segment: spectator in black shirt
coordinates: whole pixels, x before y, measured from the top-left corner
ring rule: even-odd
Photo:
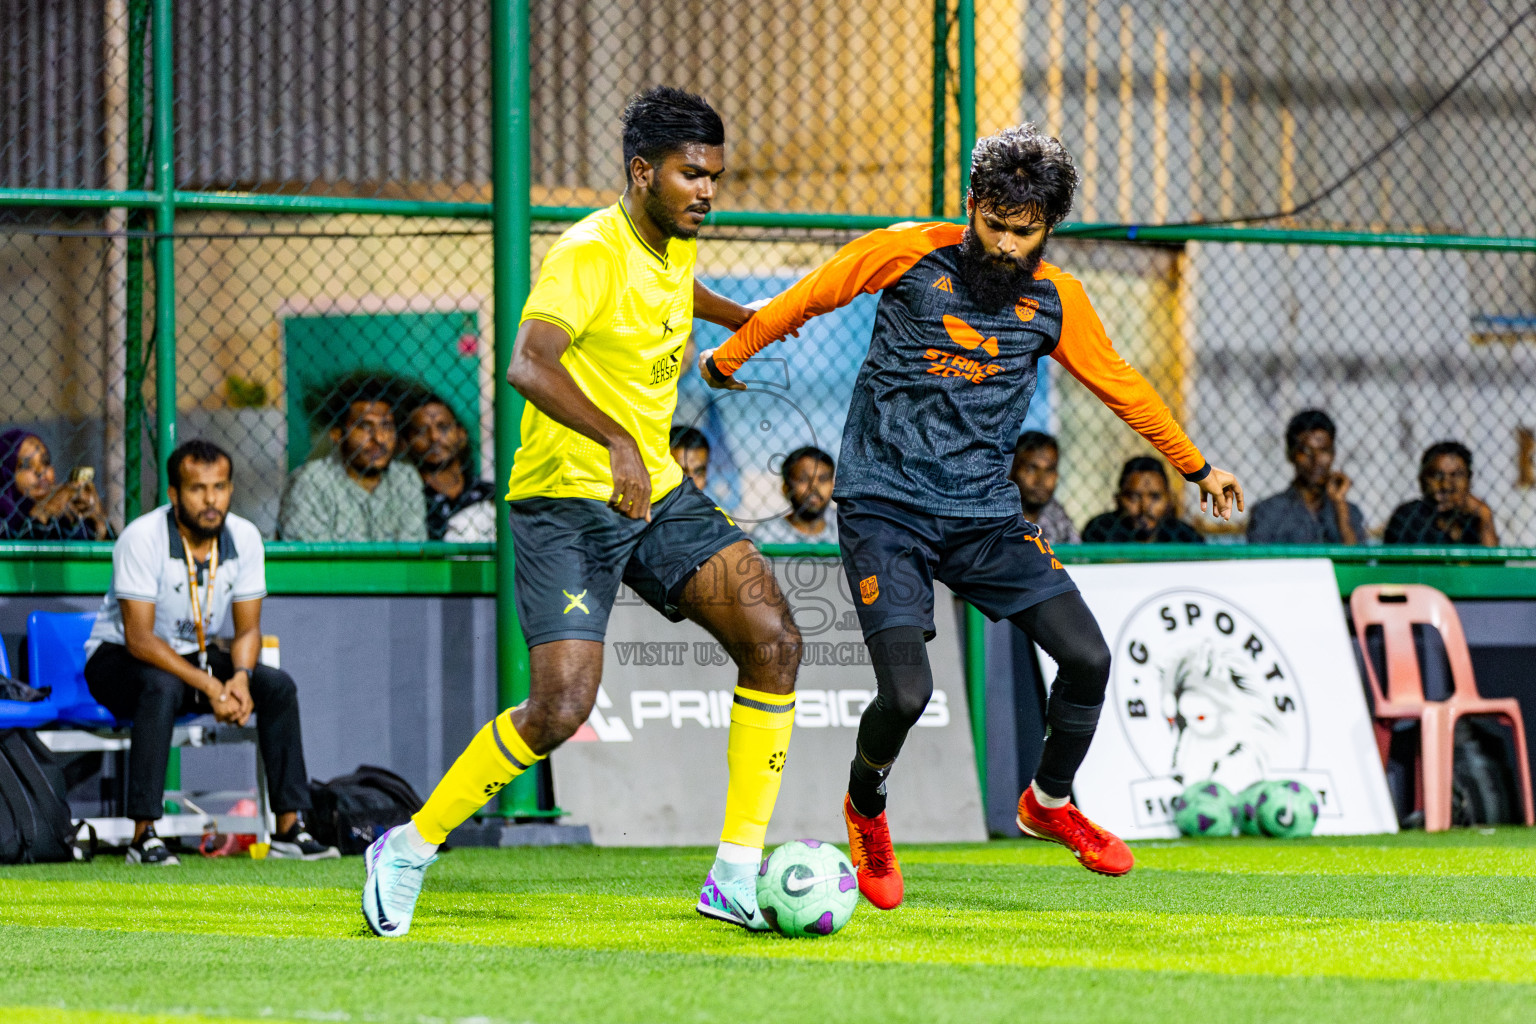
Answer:
[[[1471,494],[1472,454],[1466,446],[1456,441],[1443,441],[1429,447],[1422,455],[1419,476],[1422,498],[1404,503],[1393,512],[1385,531],[1384,542],[1388,544],[1418,544],[1440,546],[1498,546],[1499,540],[1492,513],[1488,505]]]
[[[1082,538],[1085,543],[1203,543],[1204,539],[1195,529],[1173,516],[1168,479],[1162,462],[1152,457],[1142,456],[1130,459],[1123,467],[1116,497],[1116,510],[1094,517],[1083,527]]]
[[[1286,457],[1296,470],[1293,481],[1286,490],[1262,500],[1252,509],[1246,533],[1250,543],[1297,543],[1359,545],[1367,538],[1363,515],[1358,507],[1346,499],[1352,483],[1348,476],[1334,469],[1336,426],[1331,417],[1321,410],[1309,409],[1294,415],[1286,427]]]
[[[447,402],[435,395],[428,395],[408,416],[400,433],[400,443],[404,452],[420,473],[427,505],[427,533],[429,539],[471,542],[495,540],[495,487],[490,481],[474,481],[469,466],[468,434]]]

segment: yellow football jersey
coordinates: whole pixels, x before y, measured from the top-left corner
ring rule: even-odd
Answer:
[[[523,310],[522,320],[539,319],[564,328],[574,339],[560,360],[585,394],[635,438],[651,477],[653,501],[658,501],[681,483],[682,471],[670,454],[668,441],[686,343],[691,332],[696,241],[669,238],[665,259],[642,241],[621,202],[588,216],[563,234],[544,257],[537,282]],[[529,402],[521,419],[521,446],[515,454],[507,500],[538,496],[610,499],[613,485],[608,449],[547,416]]]

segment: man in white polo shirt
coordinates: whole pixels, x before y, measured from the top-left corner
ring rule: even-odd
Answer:
[[[112,583],[86,647],[85,676],[93,696],[119,718],[133,720],[126,813],[137,822],[126,862],[170,867],[179,862],[152,827],[162,812],[164,784],[174,720],[181,714],[210,713],[223,723],[245,725],[253,712],[277,825],[269,857],[310,860],[337,857],[339,851],[316,842],[306,830],[301,813],[310,807],[295,684],[287,673],[259,664],[261,603],[265,595],[264,547],[254,524],[228,512],[232,490],[232,464],[228,455],[212,443],[192,439],[175,450],[168,460],[169,503],[130,522],[114,545]],[[235,636],[229,654],[208,643],[232,619]]]

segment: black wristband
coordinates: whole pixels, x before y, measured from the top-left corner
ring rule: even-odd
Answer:
[[[712,351],[705,359],[705,365],[711,375],[715,378],[721,380],[729,379],[730,375],[722,373],[715,362],[714,354]]]
[[[233,670],[235,672],[245,672],[248,676],[252,674],[255,666],[245,667],[247,666],[235,666]]]
[[[1187,481],[1193,483],[1198,483],[1205,479],[1210,473],[1212,469],[1210,464],[1206,462],[1201,469],[1193,473],[1186,473],[1182,474]]]

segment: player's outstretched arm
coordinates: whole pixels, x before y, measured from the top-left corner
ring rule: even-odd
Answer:
[[[734,332],[739,330],[751,317],[756,307],[744,305],[717,293],[695,279],[693,287],[694,295],[694,317],[724,327]]]
[[[1200,491],[1200,511],[1206,513],[1208,498],[1210,502],[1210,514],[1214,517],[1230,520],[1233,509],[1240,512],[1245,510],[1243,489],[1235,475],[1225,470],[1212,466],[1209,473],[1197,483]]]
[[[635,439],[601,409],[582,391],[560,360],[573,338],[562,328],[542,319],[527,319],[519,327],[507,375],[508,383],[546,415],[609,449],[614,488],[608,504],[629,518],[650,520],[651,490],[650,476]]]
[[[738,331],[720,347],[700,354],[700,372],[708,384],[719,389],[743,390],[744,386],[732,378],[737,369],[765,346],[794,334],[810,318],[844,306],[860,294],[877,292],[894,283],[921,258],[942,244],[951,244],[956,227],[946,224],[927,224],[895,229],[880,229],[845,245],[836,255],[754,313]]]

